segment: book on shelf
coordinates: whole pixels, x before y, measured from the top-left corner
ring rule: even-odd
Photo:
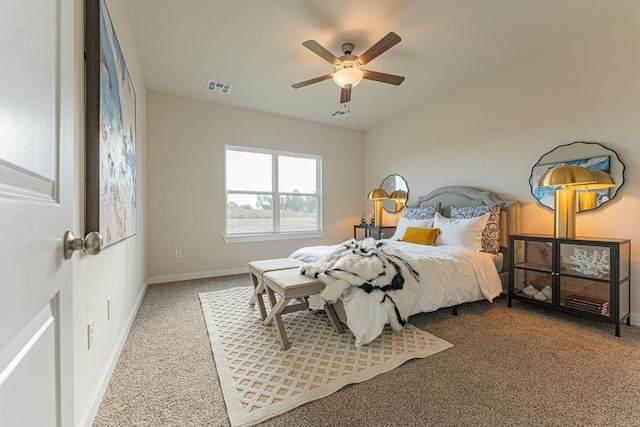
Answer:
[[[585,309],[589,309],[595,311],[607,310],[609,306],[597,306],[585,304],[582,304],[578,302],[570,300],[566,300],[568,301],[565,301],[565,305],[569,305],[577,307],[584,307]]]
[[[577,310],[594,314],[602,315],[606,315],[608,311],[607,307],[598,308],[594,306],[583,305],[575,302],[568,301],[565,303],[565,307],[570,308]]]
[[[564,303],[565,307],[572,308],[574,309],[596,314],[606,314],[609,308],[609,302],[604,300],[598,300],[597,298],[585,297],[581,295],[570,295],[565,298]],[[585,298],[589,300],[583,299]]]
[[[586,296],[577,294],[567,295],[566,300],[569,300],[579,302],[585,304],[597,306],[608,306],[608,301],[596,298]]]

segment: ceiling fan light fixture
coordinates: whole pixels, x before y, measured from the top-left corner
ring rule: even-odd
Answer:
[[[312,84],[331,79],[340,87],[340,103],[346,107],[351,100],[352,88],[358,85],[364,79],[395,85],[399,85],[406,79],[402,76],[377,72],[369,70],[363,71],[361,68],[402,40],[395,32],[390,32],[359,56],[351,54],[354,48],[353,43],[345,43],[341,46],[344,56],[337,57],[321,45],[316,40],[307,40],[301,44],[333,66],[333,73],[321,76],[291,85],[293,89],[298,89]]]
[[[333,80],[339,87],[347,89],[352,88],[358,85],[361,81],[363,77],[364,73],[359,67],[355,66],[350,66],[337,69],[333,75]]]

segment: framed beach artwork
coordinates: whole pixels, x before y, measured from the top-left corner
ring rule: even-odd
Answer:
[[[554,193],[559,187],[538,187],[537,184],[541,176],[547,171],[563,164],[581,166],[593,170],[597,170],[610,173],[610,156],[599,156],[580,159],[570,160],[539,165],[533,167],[530,180],[533,194],[540,204],[551,209],[554,209]],[[597,193],[596,199],[598,206],[609,199],[610,190],[608,189],[589,190]]]
[[[102,234],[105,248],[137,233],[136,173],[136,95],[130,75],[104,0],[86,0],[85,5],[85,51],[86,71],[85,98],[86,104],[86,232],[98,231]]]

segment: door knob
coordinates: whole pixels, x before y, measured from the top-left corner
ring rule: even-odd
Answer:
[[[88,255],[97,255],[102,251],[103,239],[100,233],[95,231],[89,233],[83,238],[76,238],[72,232],[73,231],[66,231],[64,236],[63,247],[64,255],[65,259],[70,259],[72,256],[74,251],[83,249]]]

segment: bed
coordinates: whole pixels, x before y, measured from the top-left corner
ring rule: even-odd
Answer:
[[[318,278],[326,283],[322,298],[328,301],[339,300],[338,308],[342,319],[355,335],[357,347],[370,342],[380,334],[387,323],[394,329],[402,328],[408,316],[447,307],[456,307],[461,304],[485,299],[491,301],[506,290],[508,282],[508,236],[520,231],[520,203],[516,201],[502,200],[492,193],[469,187],[451,186],[437,189],[407,205],[393,238],[377,241],[368,238],[363,241],[350,240],[338,245],[309,247],[296,250],[291,256],[306,263],[299,270],[304,274]],[[414,243],[425,238],[436,245]]]

